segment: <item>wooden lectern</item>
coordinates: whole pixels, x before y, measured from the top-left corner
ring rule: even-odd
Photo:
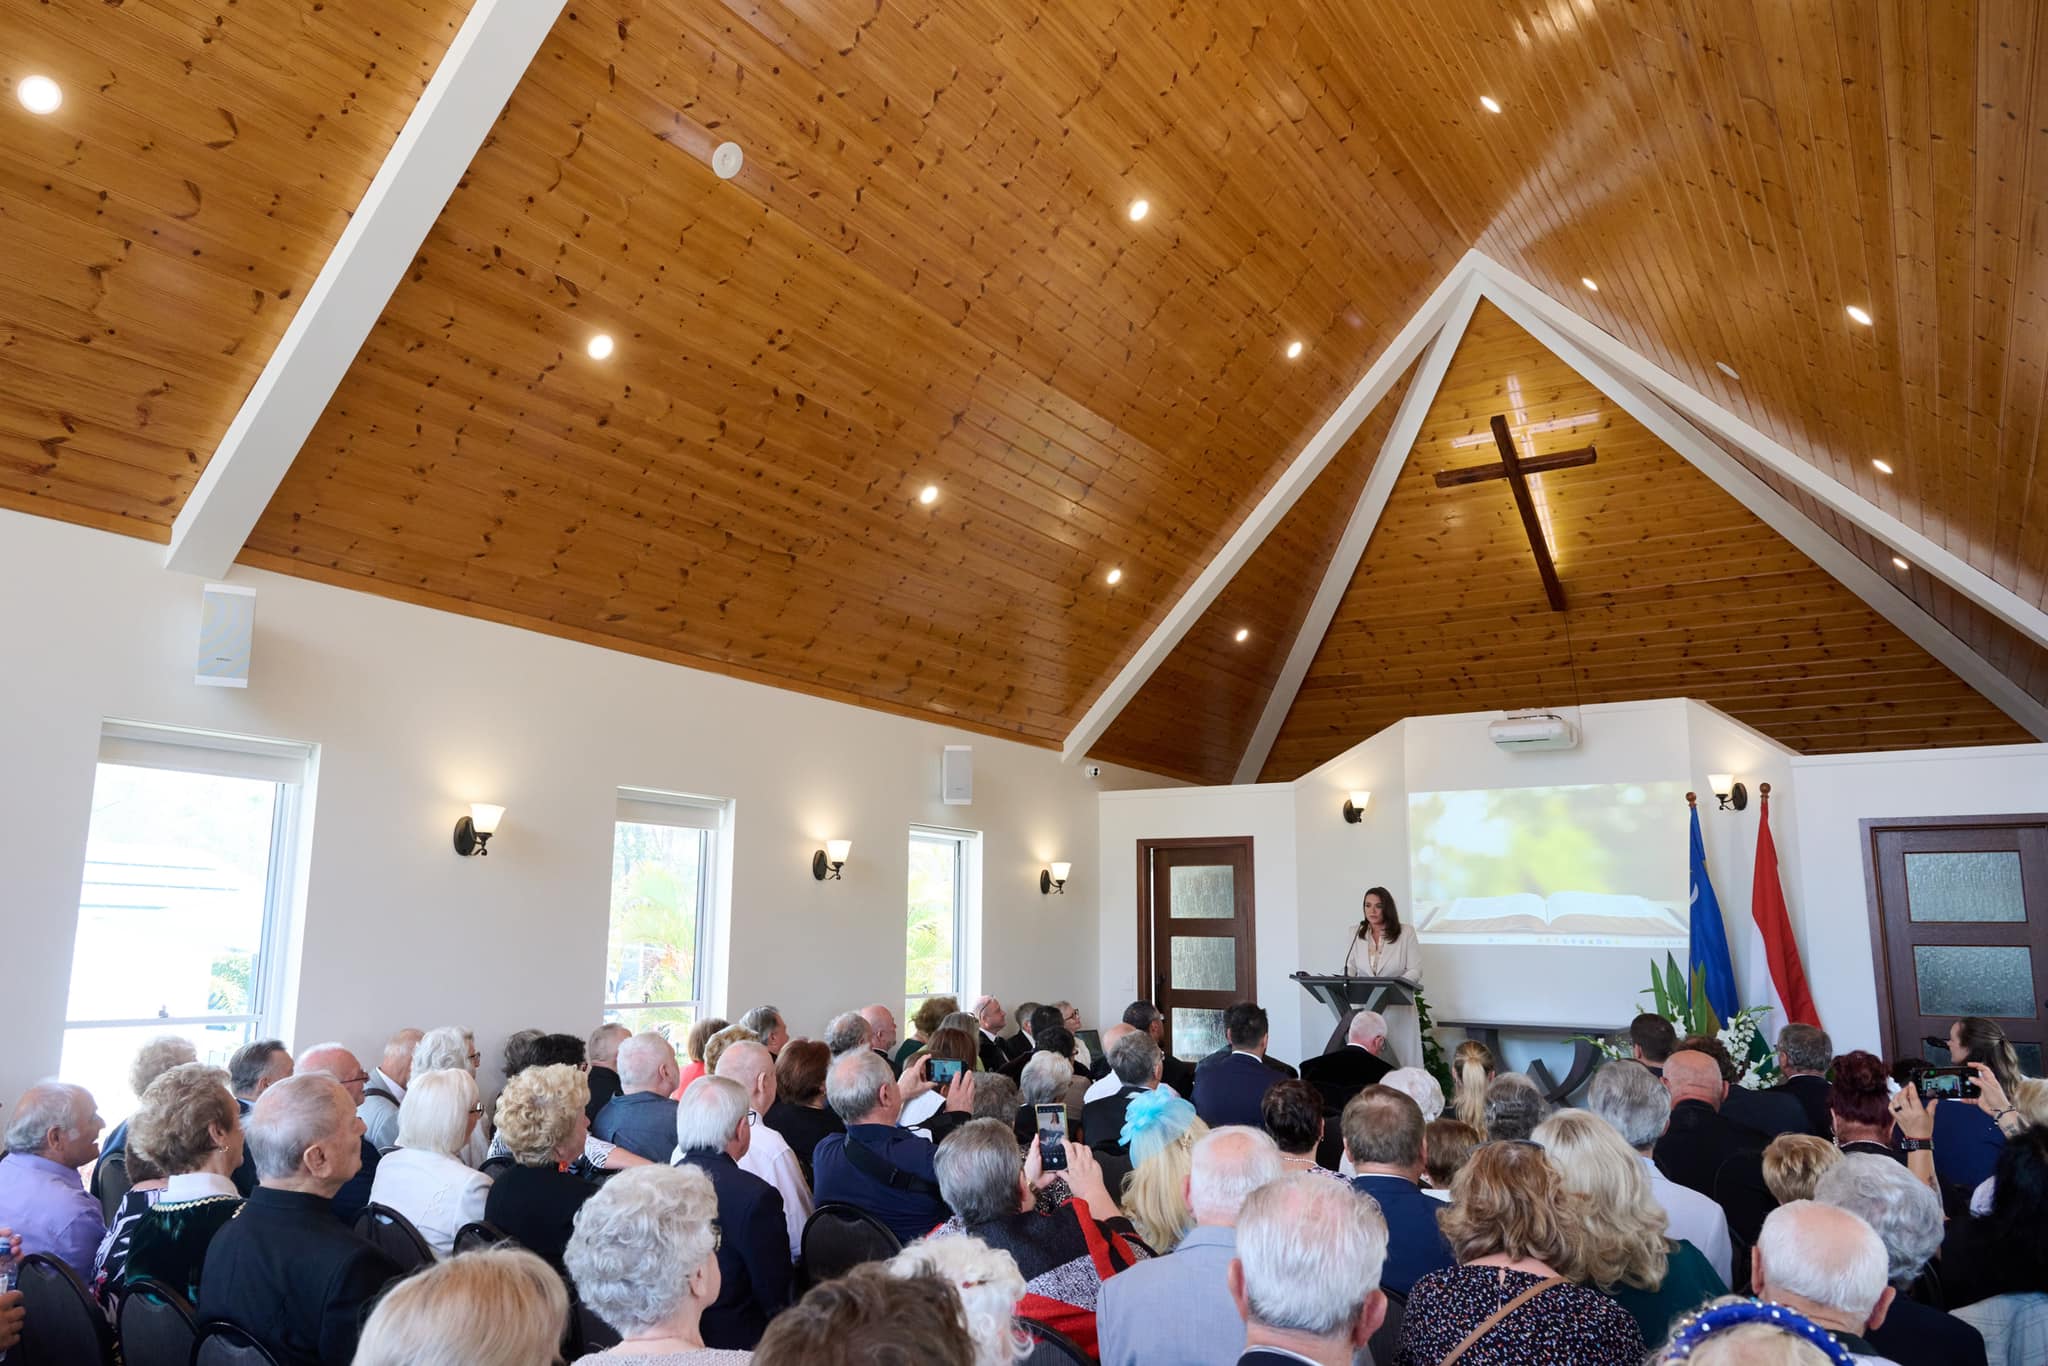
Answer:
[[[1361,1010],[1381,1010],[1386,1006],[1412,1005],[1417,984],[1407,979],[1395,977],[1358,977],[1338,975],[1317,975],[1298,971],[1291,976],[1312,996],[1332,1012],[1337,1022],[1324,1051],[1329,1054],[1345,1046],[1352,1017]]]

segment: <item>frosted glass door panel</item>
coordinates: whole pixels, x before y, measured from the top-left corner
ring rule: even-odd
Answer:
[[[1229,865],[1181,865],[1168,868],[1170,915],[1176,919],[1232,919],[1235,914],[1235,894],[1234,869]]]

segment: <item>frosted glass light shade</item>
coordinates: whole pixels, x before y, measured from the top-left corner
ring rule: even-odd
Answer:
[[[506,808],[501,805],[474,803],[470,807],[472,826],[478,834],[490,835],[495,833],[502,819]]]
[[[826,848],[828,861],[834,864],[840,864],[846,862],[850,853],[851,841],[844,839],[834,839],[826,841]]]

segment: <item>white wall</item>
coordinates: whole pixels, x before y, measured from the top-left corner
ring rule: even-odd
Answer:
[[[0,995],[10,1027],[0,1058],[0,1098],[57,1067],[100,723],[114,717],[316,742],[320,747],[293,1040],[335,1037],[367,1050],[398,1024],[469,1023],[491,1058],[505,1033],[528,1025],[584,1033],[595,1023],[602,992],[614,795],[620,785],[698,793],[736,800],[729,995],[734,1010],[770,999],[790,1013],[795,1030],[815,1032],[834,1009],[902,998],[907,826],[918,822],[984,831],[984,933],[973,975],[1001,996],[1097,1000],[1097,791],[1158,780],[1110,768],[1095,782],[1048,751],[240,567],[229,580],[258,588],[254,685],[245,692],[192,685],[200,581],[163,572],[161,546],[0,511],[0,896]],[[458,859],[448,833],[472,799],[509,808],[489,858]],[[973,745],[976,801],[964,808],[939,803],[937,765],[946,742]],[[814,882],[809,857],[828,835],[855,841],[843,883]],[[1075,865],[1065,896],[1041,897],[1037,871],[1055,857]]]

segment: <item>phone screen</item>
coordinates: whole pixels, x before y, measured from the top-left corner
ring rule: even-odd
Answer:
[[[1975,1098],[1980,1092],[1973,1073],[1965,1068],[1934,1068],[1922,1073],[1919,1079],[1919,1089],[1924,1096],[1947,1098]]]
[[[1066,1135],[1066,1112],[1064,1104],[1039,1104],[1035,1108],[1042,1171],[1066,1170],[1068,1164],[1064,1147]]]
[[[957,1060],[945,1060],[930,1057],[927,1064],[930,1081],[942,1088],[948,1086],[962,1071],[964,1064]]]

